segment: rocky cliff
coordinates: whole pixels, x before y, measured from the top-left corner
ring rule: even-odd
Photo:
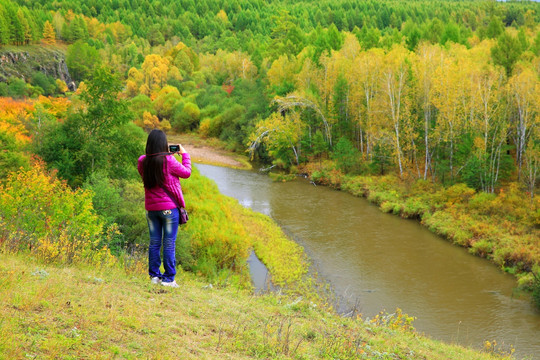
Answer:
[[[27,81],[36,70],[54,78],[63,80],[67,85],[70,91],[76,91],[76,85],[69,73],[65,59],[65,54],[61,49],[57,48],[34,46],[28,47],[18,47],[0,48],[0,81],[6,82],[9,77],[15,77],[23,79]]]

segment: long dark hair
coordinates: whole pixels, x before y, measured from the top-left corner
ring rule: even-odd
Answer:
[[[164,164],[164,156],[168,154],[168,142],[165,134],[163,131],[155,129],[150,132],[147,139],[146,148],[146,156],[143,162],[143,182],[145,188],[150,189],[159,186],[163,186],[164,182],[164,172],[163,168]]]

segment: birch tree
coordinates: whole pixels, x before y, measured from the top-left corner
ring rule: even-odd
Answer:
[[[385,56],[385,65],[382,71],[382,83],[381,88],[385,95],[386,111],[393,128],[395,153],[400,171],[400,176],[403,176],[404,169],[403,162],[403,155],[402,132],[405,121],[408,115],[408,111],[409,105],[407,97],[408,86],[407,79],[409,68],[407,61],[407,50],[400,46],[396,46]]]
[[[376,110],[374,105],[376,96],[379,93],[381,84],[380,79],[384,53],[382,49],[372,49],[361,53],[353,62],[351,74],[353,78],[351,82],[353,97],[360,97],[359,105],[357,109],[360,126],[360,133],[359,135],[361,152],[365,148],[366,155],[371,161],[373,158],[374,137],[375,127],[375,114]]]
[[[437,109],[438,113],[438,121],[436,129],[435,127],[436,136],[439,136],[441,140],[449,145],[449,152],[448,156],[449,162],[449,171],[450,179],[453,180],[454,176],[454,159],[456,138],[460,133],[463,117],[463,103],[461,99],[465,90],[466,79],[464,79],[462,68],[462,64],[457,60],[458,56],[447,56],[443,61],[442,66],[438,67],[435,73],[436,77],[434,84],[434,90],[433,103]]]
[[[477,66],[472,74],[471,79],[474,86],[472,90],[472,97],[477,99],[476,120],[472,126],[480,137],[481,141],[475,143],[475,146],[479,153],[479,158],[482,159],[482,167],[480,170],[480,180],[482,188],[485,192],[494,192],[499,176],[501,153],[502,148],[507,138],[509,127],[503,109],[504,105],[504,74],[502,70],[485,64]]]
[[[432,45],[425,43],[420,45],[417,54],[417,61],[415,62],[414,71],[418,80],[417,89],[417,99],[418,105],[422,111],[424,123],[424,165],[423,180],[427,179],[428,172],[431,168],[434,149],[438,143],[433,133],[436,120],[436,110],[433,104],[435,75],[444,60],[444,53],[439,45]]]
[[[513,128],[514,142],[516,146],[516,159],[519,177],[521,177],[523,164],[524,155],[529,138],[534,129],[539,126],[538,107],[538,91],[540,88],[537,75],[529,68],[522,68],[516,71],[517,73],[509,79],[509,94],[511,103],[515,110],[515,115],[513,121]]]

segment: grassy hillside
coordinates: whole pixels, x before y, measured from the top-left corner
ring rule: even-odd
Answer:
[[[492,353],[478,352],[426,339],[410,330],[407,316],[380,317],[376,323],[336,316],[308,301],[276,295],[255,296],[248,291],[230,287],[211,287],[191,273],[180,273],[178,279],[181,286],[178,290],[151,285],[145,274],[127,272],[117,267],[102,269],[80,265],[65,267],[44,264],[27,255],[12,255],[0,254],[0,359],[142,359],[249,359],[253,358],[278,359],[473,359],[490,359],[501,358]]]

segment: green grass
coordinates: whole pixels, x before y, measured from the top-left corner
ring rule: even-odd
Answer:
[[[0,359],[141,359],[402,359],[496,359],[495,355],[433,341],[408,330],[395,318],[386,325],[377,325],[357,319],[342,318],[306,300],[276,295],[255,296],[251,292],[233,287],[211,287],[192,273],[182,272],[178,275],[179,289],[170,289],[151,284],[145,273],[129,273],[119,267],[101,269],[80,264],[63,267],[42,263],[25,254],[0,255]]]

